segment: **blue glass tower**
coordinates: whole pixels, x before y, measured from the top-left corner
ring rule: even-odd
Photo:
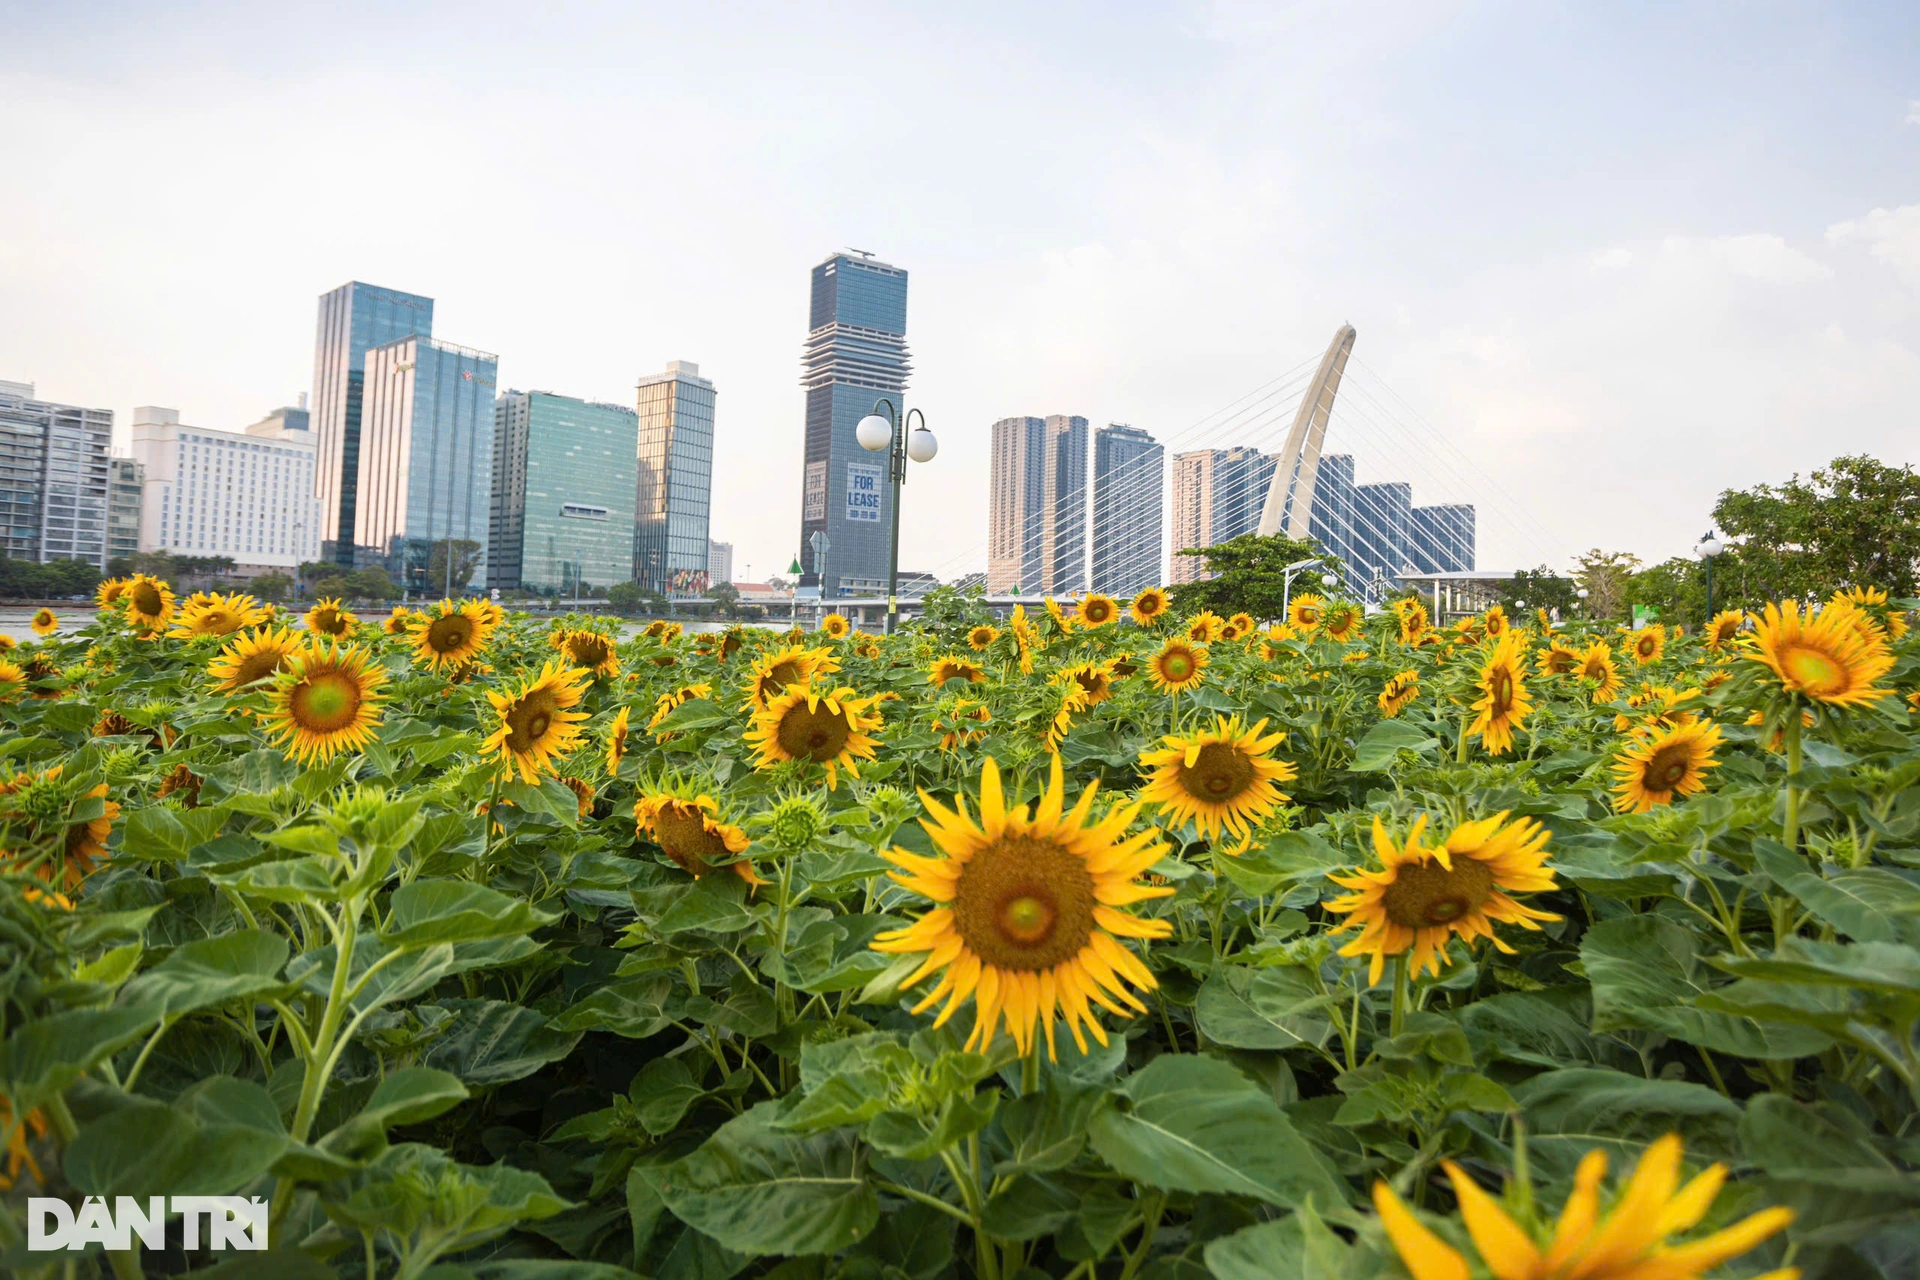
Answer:
[[[892,514],[886,455],[862,450],[855,437],[855,426],[883,395],[893,399],[897,407],[910,369],[905,341],[908,272],[851,249],[831,256],[812,270],[809,334],[803,352],[803,386],[806,391],[806,431],[799,558],[808,581],[820,583],[824,598],[885,593]],[[826,533],[830,543],[824,565],[815,563],[811,534]]]

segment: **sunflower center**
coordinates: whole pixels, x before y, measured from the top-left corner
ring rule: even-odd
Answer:
[[[324,633],[331,635],[337,635],[345,630],[344,622],[338,613],[330,609],[317,612],[313,620],[313,626]]]
[[[1090,621],[1097,622],[1104,622],[1108,619],[1109,611],[1103,603],[1093,601],[1087,609],[1087,616]]]
[[[163,598],[157,588],[149,584],[142,583],[134,586],[131,591],[130,600],[135,610],[142,614],[153,615],[160,612],[164,603]]]
[[[697,806],[674,802],[662,806],[652,820],[652,830],[655,840],[674,862],[684,870],[697,877],[709,870],[710,859],[723,856],[727,853],[723,837],[707,830],[702,811]]]
[[[503,715],[508,728],[506,744],[512,752],[527,753],[543,740],[554,723],[559,707],[557,696],[549,689],[534,689],[518,699]]]
[[[1183,767],[1180,776],[1182,784],[1189,793],[1200,799],[1215,802],[1226,802],[1243,794],[1254,781],[1254,770],[1251,757],[1230,743],[1210,742],[1201,747],[1192,765]]]
[[[435,652],[441,654],[457,653],[464,649],[471,639],[474,631],[472,620],[462,615],[455,614],[435,619],[427,628],[426,637],[428,646]]]
[[[1691,753],[1684,744],[1671,744],[1656,751],[1643,767],[1643,784],[1648,790],[1671,791],[1686,779],[1691,769]]]
[[[1193,674],[1193,664],[1191,658],[1183,653],[1176,652],[1165,655],[1162,661],[1162,674],[1169,679],[1177,681],[1184,680]]]
[[[1819,649],[1795,645],[1784,649],[1780,656],[1781,667],[1801,689],[1816,696],[1830,695],[1846,690],[1850,683],[1847,668],[1831,654]]]
[[[1404,864],[1397,870],[1394,882],[1384,892],[1382,902],[1387,918],[1396,925],[1413,929],[1447,926],[1477,911],[1487,901],[1493,886],[1493,871],[1483,862],[1455,854],[1451,871],[1434,860]]]
[[[608,656],[606,643],[596,637],[570,642],[571,655],[576,663],[584,667],[594,668],[604,664]]]
[[[1094,929],[1095,884],[1083,858],[1053,840],[1029,836],[1006,836],[977,851],[965,865],[956,884],[953,906],[956,927],[971,950],[985,963],[1007,969],[1037,971],[1050,969],[1080,954]]]
[[[289,699],[293,721],[302,728],[318,733],[335,732],[354,724],[362,699],[358,682],[348,675],[332,671],[322,671],[309,675],[296,685]]]
[[[1492,701],[1491,714],[1496,717],[1503,716],[1511,709],[1514,689],[1512,674],[1503,667],[1495,670],[1490,677],[1490,690]]]
[[[793,758],[822,763],[836,759],[847,744],[851,732],[845,717],[834,713],[823,702],[812,709],[802,702],[789,709],[780,722],[776,736],[781,747]]]
[[[236,688],[250,684],[278,671],[283,663],[285,655],[280,650],[270,649],[249,654],[238,663],[231,683]]]

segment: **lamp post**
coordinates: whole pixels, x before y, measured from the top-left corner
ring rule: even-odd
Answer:
[[[1321,564],[1319,559],[1308,559],[1286,566],[1283,578],[1282,622],[1290,607],[1290,591],[1291,583],[1296,575],[1305,570]],[[1329,590],[1339,581],[1334,574],[1328,572],[1321,574],[1321,583]]]
[[[1577,589],[1576,596],[1580,603],[1581,613],[1583,620],[1587,617],[1586,603],[1590,593],[1588,589],[1584,588]]]
[[[856,439],[863,449],[873,452],[888,451],[892,502],[887,605],[885,633],[891,635],[895,627],[897,611],[897,566],[901,494],[908,459],[920,463],[931,462],[938,452],[938,440],[925,425],[924,414],[916,408],[902,414],[889,399],[883,397],[876,401],[873,411],[856,425]],[[914,415],[920,416],[920,426],[908,430]]]
[[[1696,548],[1703,561],[1706,608],[1706,623],[1710,624],[1714,615],[1712,573],[1714,559],[1725,550],[1725,544],[1711,529]]]

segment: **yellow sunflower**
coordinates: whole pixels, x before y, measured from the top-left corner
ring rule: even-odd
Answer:
[[[181,638],[193,638],[203,636],[224,637],[264,621],[266,614],[260,602],[252,596],[241,593],[227,594],[196,592],[180,604],[169,636]]]
[[[656,700],[655,709],[647,727],[654,735],[657,740],[666,741],[674,735],[671,730],[659,730],[658,726],[676,709],[692,700],[710,698],[712,694],[712,685],[707,682],[699,682],[660,694]]]
[[[345,637],[359,621],[358,617],[343,607],[339,599],[319,599],[305,614],[305,622],[308,629],[317,636]]]
[[[1658,624],[1650,624],[1633,633],[1631,652],[1636,664],[1645,665],[1659,661],[1663,655],[1667,639],[1666,629]]]
[[[100,812],[89,818],[70,821],[72,804],[59,781],[63,767],[57,765],[40,773],[20,772],[0,782],[0,857],[8,857],[10,871],[29,871],[51,887],[56,877],[67,891],[78,893],[82,880],[110,859],[107,842],[122,806],[107,798],[108,788],[104,782],[95,785],[78,798],[81,802],[99,802]],[[49,860],[18,847],[58,834],[60,848],[57,856]],[[69,906],[62,894],[54,897]]]
[[[1063,610],[1054,597],[1048,595],[1044,600],[1045,609],[1048,615],[1058,629],[1063,632],[1069,632],[1072,628],[1072,620]]]
[[[925,858],[897,848],[884,855],[899,868],[890,878],[936,904],[909,927],[878,934],[872,948],[887,954],[925,954],[925,961],[901,986],[909,988],[937,972],[941,978],[914,1009],[917,1014],[946,999],[934,1025],[944,1025],[971,997],[976,1017],[964,1049],[987,1049],[1003,1022],[1022,1055],[1032,1052],[1041,1036],[1054,1057],[1056,1019],[1063,1020],[1080,1051],[1088,1051],[1083,1028],[1104,1046],[1109,1039],[1091,1006],[1095,1003],[1124,1018],[1147,1008],[1128,986],[1144,991],[1157,989],[1152,973],[1119,940],[1169,937],[1170,922],[1137,918],[1122,907],[1174,893],[1171,887],[1140,884],[1136,879],[1163,856],[1164,847],[1152,827],[1128,836],[1142,802],[1119,803],[1091,823],[1098,783],[1089,785],[1070,812],[1065,810],[1063,771],[1055,756],[1047,787],[1034,806],[1007,803],[996,761],[983,762],[977,824],[959,796],[950,810],[922,790],[921,799],[931,817],[920,820],[941,856]]]
[[[1323,618],[1324,599],[1316,594],[1305,593],[1292,598],[1288,608],[1286,621],[1300,634],[1309,634],[1318,628]]]
[[[969,698],[954,698],[937,712],[932,725],[933,731],[941,735],[940,750],[950,752],[979,743],[986,734],[986,725],[992,720],[990,709],[983,703]]]
[[[1480,671],[1478,686],[1482,696],[1471,705],[1478,714],[1469,727],[1469,737],[1479,737],[1490,754],[1501,755],[1512,749],[1514,731],[1523,728],[1531,706],[1531,698],[1526,688],[1526,647],[1521,634],[1509,630],[1494,642]]]
[[[1563,675],[1580,669],[1584,654],[1562,639],[1553,639],[1537,662],[1537,670],[1542,675]]]
[[[1394,603],[1394,610],[1399,626],[1399,639],[1402,644],[1417,644],[1423,639],[1430,625],[1430,621],[1427,609],[1420,601],[1404,597]]]
[[[1359,929],[1360,935],[1340,949],[1343,956],[1371,955],[1369,984],[1378,984],[1387,957],[1411,953],[1411,977],[1430,969],[1437,977],[1445,963],[1445,950],[1450,937],[1487,937],[1501,952],[1514,953],[1491,929],[1494,922],[1510,922],[1531,930],[1561,917],[1518,904],[1509,893],[1550,891],[1557,886],[1546,860],[1549,834],[1538,822],[1524,817],[1509,823],[1506,812],[1459,826],[1439,845],[1422,844],[1428,818],[1419,816],[1403,846],[1393,841],[1379,815],[1373,821],[1373,844],[1382,869],[1328,875],[1329,881],[1355,892],[1325,901],[1326,910],[1348,918],[1336,931]]]
[[[1096,628],[1112,622],[1119,616],[1119,607],[1114,600],[1104,594],[1090,593],[1081,598],[1077,608],[1077,619],[1086,628]]]
[[[1870,640],[1852,625],[1855,607],[1832,604],[1813,617],[1803,617],[1798,601],[1769,604],[1754,630],[1753,651],[1742,656],[1767,665],[1783,691],[1834,706],[1857,707],[1890,695],[1891,691],[1874,684],[1891,669],[1894,659],[1884,644]]]
[[[106,578],[96,588],[95,598],[98,609],[105,610],[112,608],[119,602],[128,585],[127,580],[119,578]]]
[[[11,635],[0,633],[0,653],[5,653],[14,651],[17,647],[18,643]]]
[[[1209,610],[1203,610],[1188,620],[1187,638],[1196,643],[1210,643],[1219,639],[1225,626],[1225,621]]]
[[[417,619],[423,619],[425,615],[419,614],[403,605],[394,605],[390,614],[381,624],[383,630],[387,635],[398,636],[407,635]]]
[[[742,828],[718,821],[719,806],[712,796],[703,794],[687,800],[670,794],[650,793],[642,796],[635,804],[636,836],[654,841],[676,865],[697,879],[718,869],[733,872],[753,888],[768,883],[756,875],[749,861],[736,857],[749,847],[749,839]]]
[[[459,667],[475,660],[487,643],[489,632],[485,611],[479,601],[470,600],[456,604],[450,599],[443,599],[439,604],[420,614],[409,623],[409,641],[414,651],[413,662],[430,670]]]
[[[1043,740],[1046,751],[1058,753],[1064,740],[1072,730],[1075,715],[1089,707],[1087,696],[1077,683],[1068,683],[1058,687],[1056,710],[1045,722]]]
[[[1796,1216],[1789,1207],[1767,1207],[1717,1232],[1683,1244],[1668,1244],[1668,1237],[1690,1230],[1707,1214],[1725,1182],[1727,1167],[1715,1163],[1681,1186],[1682,1140],[1671,1133],[1649,1144],[1608,1214],[1602,1217],[1600,1187],[1609,1163],[1603,1149],[1589,1150],[1576,1168],[1573,1188],[1550,1232],[1530,1219],[1517,1220],[1451,1159],[1440,1162],[1453,1186],[1464,1225],[1489,1273],[1500,1280],[1696,1280],[1784,1229]],[[1467,1259],[1423,1225],[1383,1181],[1375,1181],[1373,1200],[1385,1231],[1413,1280],[1466,1280],[1471,1271]],[[1756,1280],[1799,1280],[1800,1269],[1789,1267],[1768,1272]]]
[[[1137,625],[1147,626],[1166,613],[1170,605],[1168,593],[1160,587],[1148,587],[1137,593],[1129,607],[1130,616]]]
[[[122,598],[129,623],[140,630],[151,633],[163,629],[171,618],[175,608],[175,595],[167,584],[149,575],[137,573],[127,584]]]
[[[382,717],[380,688],[388,676],[364,648],[331,639],[311,642],[288,655],[267,695],[269,710],[264,724],[271,738],[278,740],[290,758],[309,763],[324,763],[342,751],[361,747],[371,741]]]
[[[22,1170],[27,1170],[38,1184],[45,1186],[46,1178],[30,1149],[30,1141],[45,1140],[51,1126],[40,1108],[29,1109],[25,1117],[17,1120],[11,1098],[0,1094],[0,1132],[12,1134],[7,1141],[7,1166],[4,1175],[0,1175],[0,1191],[10,1191],[16,1185]]]
[[[1023,605],[1015,604],[1010,620],[1010,629],[1014,637],[1018,654],[1018,663],[1022,674],[1032,674],[1034,667],[1032,651],[1038,639],[1037,628],[1027,617]]]
[[[1241,636],[1250,636],[1257,628],[1257,624],[1250,614],[1243,611],[1233,614],[1228,620],[1228,625],[1236,630]]]
[[[849,620],[836,612],[828,614],[821,621],[820,630],[833,640],[839,640],[845,637],[852,629]]]
[[[1264,718],[1248,728],[1237,718],[1217,717],[1214,730],[1165,737],[1165,748],[1142,752],[1140,766],[1153,771],[1140,793],[1141,800],[1157,803],[1164,816],[1176,825],[1192,820],[1204,839],[1216,839],[1223,828],[1242,838],[1289,798],[1274,785],[1297,777],[1295,766],[1272,757],[1271,750],[1284,740],[1284,732],[1262,736],[1267,723]]]
[[[1075,682],[1085,696],[1085,705],[1089,707],[1106,701],[1113,696],[1114,663],[1110,661],[1101,663],[1082,663],[1062,670],[1054,678],[1055,683]]]
[[[1860,610],[1870,624],[1883,627],[1891,639],[1898,640],[1908,632],[1909,625],[1904,611],[1892,607],[1887,591],[1879,588],[1854,587],[1845,591],[1836,593],[1829,603],[1848,603]]]
[[[985,650],[991,646],[1001,633],[995,627],[983,624],[970,628],[968,635],[968,643],[970,648],[976,652]]]
[[[1486,638],[1498,638],[1510,629],[1511,624],[1502,605],[1494,604],[1485,611],[1481,625]]]
[[[746,684],[746,704],[750,707],[764,707],[790,685],[808,685],[816,676],[836,672],[840,669],[839,661],[824,647],[804,649],[796,645],[790,645],[762,656],[752,664]]]
[[[1615,811],[1641,813],[1705,789],[1705,772],[1718,766],[1712,751],[1722,742],[1718,727],[1708,722],[1693,721],[1632,740],[1612,766],[1618,781],[1613,789]]]
[[[756,768],[766,769],[785,761],[809,761],[824,766],[829,790],[837,789],[837,771],[843,767],[850,777],[858,778],[857,759],[873,759],[877,742],[869,733],[881,726],[881,717],[873,708],[877,699],[857,697],[851,688],[839,687],[826,694],[794,685],[756,711],[744,740],[757,746]]]
[[[518,688],[505,694],[488,690],[486,695],[498,717],[499,725],[483,744],[483,751],[498,756],[508,777],[516,773],[528,784],[537,783],[542,773],[555,771],[555,760],[576,746],[586,714],[576,710],[592,673],[584,669],[567,666],[557,659],[548,661],[539,673],[524,680]]]
[[[299,638],[288,628],[260,627],[230,640],[208,664],[208,674],[214,678],[219,692],[233,693],[281,671],[302,646]]]
[[[1418,670],[1405,670],[1389,678],[1378,697],[1378,705],[1386,718],[1395,718],[1420,695]]]
[[[626,755],[629,732],[630,708],[622,704],[609,726],[606,741],[606,769],[609,775],[616,775],[621,762]]]
[[[1716,653],[1741,630],[1747,619],[1747,615],[1742,609],[1724,610],[1715,615],[1708,624],[1704,638],[1708,649]]]
[[[1218,639],[1222,641],[1231,641],[1241,638],[1243,633],[1233,622],[1229,621],[1222,625]]]
[[[979,682],[985,679],[984,671],[976,664],[955,654],[949,654],[936,660],[930,669],[929,683],[937,689],[950,680],[958,679],[970,682]]]
[[[620,667],[614,639],[608,634],[590,629],[570,629],[556,637],[554,644],[571,665],[588,671],[595,677],[605,679],[618,675]]]
[[[8,660],[0,659],[0,701],[11,701],[26,687],[27,673],[20,665]]]
[[[1364,614],[1359,606],[1350,602],[1340,601],[1325,608],[1323,615],[1322,626],[1325,634],[1329,639],[1344,643],[1356,636],[1363,626]]]
[[[1169,638],[1159,652],[1148,659],[1149,677],[1157,689],[1170,694],[1185,692],[1197,687],[1202,683],[1204,670],[1208,659],[1208,651],[1204,646],[1193,644],[1178,638]]]
[[[1582,653],[1578,672],[1580,679],[1593,679],[1596,683],[1590,700],[1597,705],[1613,700],[1618,694],[1622,684],[1612,657],[1611,646],[1603,641],[1596,641]]]
[[[43,637],[51,635],[58,630],[59,622],[57,617],[52,610],[44,607],[37,610],[32,616],[30,623],[31,630],[38,636]]]

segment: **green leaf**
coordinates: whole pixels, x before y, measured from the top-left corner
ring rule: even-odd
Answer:
[[[1824,877],[1810,868],[1803,858],[1774,841],[1757,839],[1754,844],[1755,864],[1786,892],[1810,909],[1822,922],[1858,942],[1894,943],[1911,940],[1920,930],[1920,886],[1890,870],[1870,867],[1837,871]]]
[[[135,971],[144,952],[144,945],[136,941],[109,950],[96,959],[79,966],[74,975],[81,981],[98,983],[115,988]]]
[[[654,923],[655,931],[664,936],[694,930],[714,932],[734,932],[754,926],[755,918],[747,903],[747,885],[737,875],[714,875],[700,878],[685,887],[672,904]]]
[[[896,1109],[882,1111],[869,1120],[862,1135],[876,1149],[896,1158],[915,1161],[931,1159],[961,1140],[982,1130],[990,1123],[1001,1095],[997,1090],[985,1090],[970,1096],[952,1095],[936,1116]]]
[[[124,995],[128,1002],[155,1007],[169,1017],[235,1000],[256,1000],[276,995],[290,986],[278,976],[288,957],[289,945],[285,937],[260,930],[244,929],[212,938],[194,941],[177,948],[165,961],[130,982]]]
[[[1479,999],[1458,1012],[1458,1019],[1481,1061],[1497,1058],[1544,1067],[1599,1065],[1599,1051],[1589,1030],[1591,1001],[1577,988],[1561,987],[1537,992],[1510,992]]]
[[[1342,1280],[1350,1276],[1384,1274],[1370,1266],[1361,1272],[1361,1251],[1330,1230],[1309,1205],[1287,1218],[1257,1224],[1208,1242],[1203,1250],[1207,1268],[1217,1280],[1272,1280],[1276,1277],[1300,1277],[1304,1280]]]
[[[1053,1179],[1025,1173],[1011,1178],[989,1202],[985,1210],[983,1227],[986,1232],[1000,1239],[1015,1241],[1033,1240],[1058,1231],[1078,1216],[1083,1197],[1080,1190]],[[996,1167],[996,1175],[1006,1176],[1004,1170]]]
[[[254,750],[207,770],[206,779],[214,794],[244,794],[267,795],[292,782],[302,772],[299,763],[289,759],[280,751],[261,748]]]
[[[1836,944],[1789,937],[1771,957],[1717,957],[1712,961],[1717,968],[1743,976],[1789,982],[1848,987],[1900,997],[1920,997],[1920,950],[1904,945],[1877,943]]]
[[[684,702],[664,719],[657,730],[678,732],[693,729],[706,728],[731,722],[735,714],[727,707],[710,699],[696,698]]]
[[[243,894],[276,902],[303,903],[334,901],[339,895],[333,880],[335,861],[317,856],[262,863],[232,872],[209,872],[209,878],[214,884],[232,888]]]
[[[466,942],[525,934],[558,918],[559,913],[539,910],[521,899],[466,881],[422,878],[394,890],[383,940],[389,948],[411,949],[438,942]]]
[[[1374,724],[1356,745],[1355,755],[1349,767],[1354,772],[1383,772],[1394,765],[1400,751],[1428,752],[1437,749],[1439,741],[1407,722],[1397,719],[1385,719]]]
[[[1138,1182],[1173,1190],[1251,1195],[1279,1206],[1296,1207],[1310,1195],[1327,1204],[1344,1203],[1345,1188],[1268,1095],[1231,1065],[1213,1058],[1166,1053],[1126,1080],[1090,1118],[1089,1137],[1096,1152],[1116,1170]]]
[[[1300,965],[1253,969],[1238,965],[1217,964],[1199,989],[1194,1008],[1200,1029],[1209,1041],[1235,1048],[1262,1050],[1282,1050],[1323,1044],[1331,1033],[1331,1024],[1323,1011],[1337,999],[1325,993],[1312,970]]]
[[[437,1001],[452,1017],[440,1026],[441,1034],[424,1057],[424,1064],[449,1072],[471,1086],[486,1087],[521,1079],[570,1053],[584,1032],[557,1030],[547,1017],[532,1009],[508,1002],[479,999]]]
[[[131,858],[160,862],[183,862],[199,844],[212,840],[230,815],[223,808],[211,807],[180,811],[163,805],[134,810],[128,815],[122,839],[122,851]]]
[[[642,1126],[651,1134],[657,1136],[669,1133],[676,1127],[689,1108],[704,1093],[687,1066],[678,1058],[657,1058],[650,1061],[637,1072],[629,1087],[628,1096],[636,1106]]]
[[[1517,1084],[1511,1092],[1529,1124],[1529,1150],[1560,1176],[1569,1176],[1583,1154],[1593,1147],[1605,1148],[1619,1170],[1631,1165],[1645,1144],[1673,1129],[1682,1132],[1691,1159],[1707,1161],[1730,1153],[1740,1115],[1739,1106],[1712,1088],[1676,1080],[1652,1079],[1604,1069],[1572,1068],[1541,1073]]]
[[[370,1233],[387,1230],[405,1238],[417,1234],[431,1238],[448,1252],[457,1252],[497,1235],[519,1222],[548,1218],[572,1206],[539,1175],[505,1164],[481,1167],[462,1165],[437,1150],[416,1143],[389,1147],[368,1176],[344,1198],[321,1201],[328,1217],[349,1228]]]
[[[355,1152],[378,1146],[388,1129],[401,1125],[419,1123],[447,1112],[471,1095],[460,1079],[444,1071],[415,1065],[394,1071],[381,1080],[359,1111],[319,1140],[323,1150],[338,1152]]]
[[[287,1146],[286,1136],[245,1123],[205,1123],[182,1111],[140,1098],[100,1117],[81,1131],[65,1151],[64,1166],[68,1179],[84,1194],[105,1196],[220,1195],[233,1193],[269,1170]]]
[[[71,1010],[30,1021],[16,1028],[0,1048],[0,1090],[15,1097],[17,1106],[24,1099],[34,1102],[62,1090],[117,1051],[149,1032],[160,1019],[161,1010],[144,1006],[125,1006],[116,1008]]]
[[[644,1039],[664,1029],[672,1021],[664,1014],[664,1002],[672,989],[672,980],[661,973],[599,987],[583,1000],[553,1018],[552,1026],[565,1031],[605,1030],[630,1039]]]
[[[1067,1168],[1086,1146],[1087,1121],[1095,1109],[1105,1101],[1106,1091],[1054,1074],[1048,1077],[1039,1093],[1007,1100],[1000,1109],[1002,1127],[1014,1144],[1010,1158],[996,1162],[995,1173],[1002,1176],[1051,1172]]]

